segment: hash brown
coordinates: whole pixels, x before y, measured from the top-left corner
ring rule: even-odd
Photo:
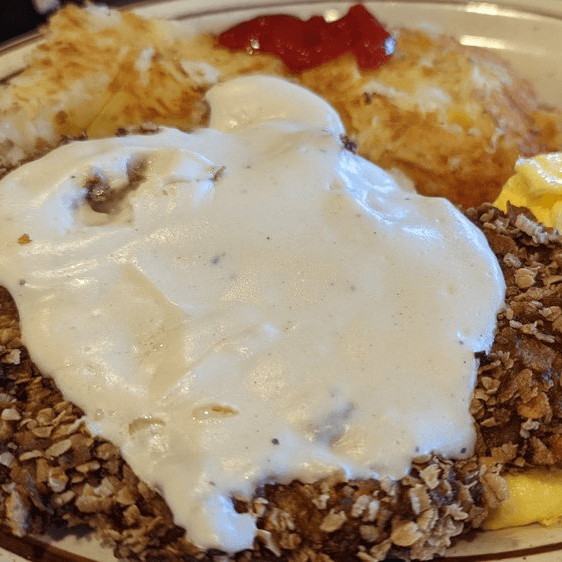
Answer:
[[[397,168],[409,175],[420,193],[444,196],[464,207],[494,200],[510,174],[518,155],[529,156],[562,148],[562,112],[542,106],[531,84],[517,75],[508,64],[490,52],[463,46],[452,38],[408,29],[396,29],[396,52],[387,64],[376,70],[361,71],[351,54],[291,77],[327,99],[339,111],[351,139],[358,144],[358,152],[385,169]],[[143,19],[131,12],[120,12],[92,6],[68,6],[52,17],[42,45],[33,53],[28,67],[0,90],[0,115],[4,123],[0,141],[4,154],[0,166],[14,166],[23,156],[20,148],[31,149],[58,142],[63,137],[111,135],[123,127],[149,121],[186,130],[206,123],[207,112],[203,97],[206,90],[216,82],[243,73],[267,73],[290,77],[287,70],[277,56],[261,53],[234,52],[222,47],[214,36],[182,37],[173,21]]]

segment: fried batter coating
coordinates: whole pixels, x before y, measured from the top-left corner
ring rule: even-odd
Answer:
[[[444,552],[455,537],[483,522],[489,508],[505,495],[505,487],[496,467],[481,464],[476,458],[455,462],[434,456],[416,459],[409,476],[398,482],[388,480],[346,481],[337,476],[311,484],[269,485],[260,488],[251,502],[236,502],[236,510],[253,512],[257,519],[258,535],[253,549],[229,557],[218,551],[201,552],[189,542],[182,528],[176,526],[163,499],[138,479],[113,445],[100,437],[91,435],[82,421],[82,412],[63,398],[52,380],[38,372],[21,344],[16,308],[7,291],[0,287],[0,488],[0,520],[17,536],[43,532],[49,525],[66,526],[89,525],[103,542],[112,546],[118,559],[148,561],[225,562],[229,560],[243,562],[332,562],[350,560],[379,561],[388,556],[427,559]]]
[[[201,553],[175,524],[163,499],[136,478],[113,445],[89,433],[81,420],[82,412],[62,397],[52,380],[40,374],[21,345],[17,312],[7,292],[0,288],[0,516],[16,535],[40,531],[53,521],[70,527],[88,523],[102,540],[112,545],[118,558],[136,560],[235,561],[332,562],[343,560],[381,561],[388,556],[410,559],[429,559],[443,553],[455,538],[482,524],[489,510],[497,507],[507,494],[501,471],[531,466],[562,465],[560,411],[562,352],[562,235],[538,225],[526,210],[511,208],[508,215],[487,204],[466,213],[485,233],[502,266],[507,282],[507,306],[498,316],[498,332],[490,353],[481,357],[472,409],[478,432],[477,455],[468,460],[453,461],[433,456],[415,460],[410,474],[400,481],[344,481],[337,477],[312,484],[268,485],[258,489],[251,503],[237,502],[236,509],[255,513],[259,530],[254,549],[229,557],[214,551]]]
[[[482,211],[469,210],[468,214],[479,228],[483,228],[503,270],[507,285],[506,307],[498,316],[497,334],[492,352],[481,359],[480,375],[472,403],[472,413],[479,427],[478,452],[481,456],[506,463],[515,468],[530,466],[562,466],[562,387],[560,376],[562,367],[562,234],[537,224],[530,212],[522,208],[510,207],[507,217],[495,208],[490,206]]]

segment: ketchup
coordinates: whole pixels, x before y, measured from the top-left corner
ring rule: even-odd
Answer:
[[[250,52],[265,52],[278,55],[291,72],[298,72],[315,67],[349,52],[353,53],[361,69],[374,69],[384,64],[394,52],[394,39],[362,4],[352,6],[344,17],[334,22],[327,22],[320,16],[315,16],[306,21],[293,16],[280,14],[261,16],[235,26],[221,34],[218,39],[220,44],[234,50],[244,50]]]

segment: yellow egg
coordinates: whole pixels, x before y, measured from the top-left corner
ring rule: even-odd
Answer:
[[[509,492],[509,498],[502,503],[498,509],[492,511],[483,525],[484,529],[491,530],[526,525],[532,523],[540,523],[546,525],[555,524],[562,516],[562,470],[531,469],[519,474],[509,474],[505,476]]]
[[[562,152],[541,155],[533,158],[520,158],[515,165],[516,173],[506,183],[502,191],[494,203],[494,205],[502,210],[506,211],[508,201],[517,206],[523,206],[529,208],[541,223],[562,230]]]

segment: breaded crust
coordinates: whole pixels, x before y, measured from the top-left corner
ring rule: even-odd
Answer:
[[[516,157],[562,148],[562,112],[541,107],[531,84],[517,76],[507,63],[487,51],[462,46],[452,38],[409,30],[396,30],[396,54],[379,70],[361,71],[350,55],[290,77],[322,95],[340,112],[351,139],[358,144],[359,153],[385,168],[398,168],[412,178],[421,194],[442,195],[465,207],[494,200],[506,179],[511,175]],[[57,142],[61,137],[88,134],[89,138],[114,134],[118,129],[147,120],[187,130],[205,123],[208,112],[202,96],[216,82],[238,74],[260,72],[288,76],[288,71],[276,56],[258,53],[230,52],[210,36],[182,38],[173,22],[146,20],[128,12],[69,6],[52,17],[43,45],[32,55],[29,66],[0,92],[0,114],[5,124],[0,134],[0,146],[5,150],[0,165],[13,166],[21,155],[12,145],[32,149]]]
[[[537,225],[524,211],[512,208],[507,216],[487,204],[467,212],[469,217],[483,229],[504,270],[508,286],[507,309],[499,315],[498,334],[491,353],[482,357],[472,409],[480,431],[476,458],[455,462],[435,457],[416,460],[410,475],[398,483],[370,481],[343,482],[336,479],[309,485],[263,486],[249,504],[237,502],[237,509],[255,512],[260,530],[254,549],[230,558],[241,561],[333,562],[354,559],[370,562],[392,557],[426,559],[443,553],[452,540],[482,523],[486,513],[505,497],[506,489],[499,471],[526,466],[559,464],[562,452],[560,418],[560,381],[552,374],[561,370],[562,241],[558,235]],[[403,30],[398,33],[397,52],[391,63],[378,71],[360,72],[349,56],[292,78],[323,94],[339,110],[361,153],[385,167],[397,167],[412,176],[421,192],[445,195],[464,206],[492,198],[511,171],[516,155],[561,148],[562,120],[558,112],[541,108],[531,87],[493,57],[458,45],[452,39]],[[208,36],[187,40],[178,36],[172,23],[147,21],[130,14],[68,7],[53,18],[46,40],[25,70],[0,92],[2,122],[0,167],[12,168],[33,152],[59,143],[62,137],[111,134],[125,126],[147,120],[188,129],[206,122],[205,90],[218,80],[246,72],[287,73],[275,56],[232,54]],[[21,344],[16,309],[7,292],[0,289],[0,518],[18,535],[41,532],[47,524],[90,525],[102,540],[112,545],[118,558],[136,560],[226,560],[221,552],[200,553],[174,524],[164,499],[137,479],[114,446],[88,432],[81,420],[82,412],[63,398],[50,378],[38,372]]]
[[[512,208],[507,216],[489,204],[468,211],[468,216],[483,230],[499,260],[507,280],[507,307],[498,316],[498,333],[490,353],[481,357],[472,411],[478,423],[477,456],[465,461],[452,461],[434,456],[415,460],[410,475],[399,481],[343,481],[337,477],[312,484],[268,485],[258,489],[251,503],[236,502],[236,509],[255,513],[259,530],[254,549],[228,558],[241,561],[320,562],[360,560],[371,562],[394,556],[404,560],[427,559],[442,554],[455,538],[481,525],[488,512],[507,496],[501,472],[522,467],[560,465],[560,397],[562,389],[557,373],[562,365],[562,236],[537,224],[524,210]],[[164,499],[137,479],[113,445],[90,434],[81,421],[82,412],[63,398],[51,379],[39,373],[21,345],[16,306],[3,288],[0,293],[0,516],[15,534],[37,533],[53,522],[70,526],[89,524],[103,541],[112,545],[118,558],[137,560],[225,561],[223,553],[212,551],[203,553],[191,545],[180,528],[174,525]]]
[[[515,469],[531,466],[559,466],[562,462],[562,314],[562,236],[559,232],[547,229],[536,223],[531,213],[523,208],[510,207],[507,217],[491,205],[488,209],[469,210],[467,214],[485,233],[501,265],[507,284],[506,307],[499,315],[494,347],[489,355],[481,358],[480,375],[470,410],[478,423],[479,431],[477,451],[483,457],[504,463]]]
[[[350,137],[358,139],[359,153],[386,169],[398,168],[413,179],[420,193],[443,196],[465,207],[493,201],[512,172],[517,155],[531,155],[560,148],[562,140],[561,112],[541,108],[532,85],[518,76],[505,61],[486,51],[462,46],[451,37],[433,36],[415,30],[399,29],[397,33],[396,51],[389,63],[375,71],[360,71],[352,57],[345,57],[301,74],[301,81],[330,101],[342,115]]]
[[[184,560],[225,561],[224,553],[210,551],[203,554],[186,540],[183,529],[174,525],[170,511],[161,497],[138,480],[112,444],[90,434],[81,420],[82,412],[63,398],[51,379],[39,373],[20,343],[16,309],[7,292],[0,288],[0,319],[2,342],[0,365],[0,517],[15,535],[42,533],[49,526],[90,525],[102,541],[111,545],[120,560]],[[268,485],[257,490],[255,498],[248,504],[238,501],[236,509],[255,513],[259,530],[254,549],[227,559],[261,562],[272,561],[298,561],[381,560],[390,554],[405,559],[431,557],[444,551],[453,538],[483,521],[489,506],[495,506],[506,490],[496,468],[479,464],[477,459],[455,462],[433,456],[415,460],[411,475],[401,481],[343,481],[337,477],[312,484]]]

